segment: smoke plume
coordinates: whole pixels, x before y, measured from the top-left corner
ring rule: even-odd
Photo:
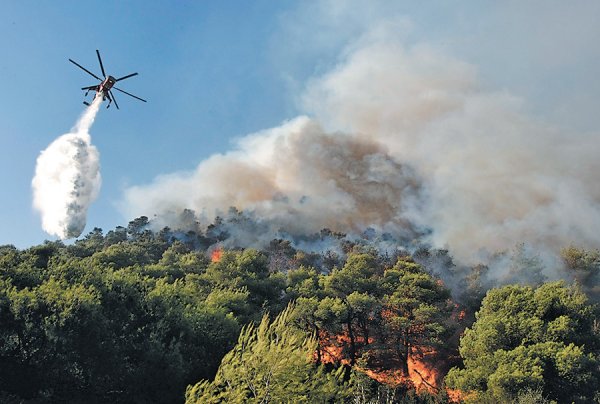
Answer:
[[[130,188],[127,192],[127,201],[134,214],[145,212],[157,213],[159,224],[177,227],[171,220],[185,207],[201,213],[207,222],[231,206],[251,212],[262,221],[260,232],[249,232],[247,241],[241,245],[255,244],[260,240],[268,243],[280,229],[289,234],[311,234],[326,227],[345,232],[359,232],[368,227],[393,233],[399,237],[409,237],[413,230],[409,222],[403,215],[418,203],[420,182],[415,173],[392,157],[384,145],[360,137],[325,132],[317,122],[306,117],[298,117],[278,127],[240,139],[237,150],[221,155],[216,155],[203,162],[193,173],[160,177],[152,186]]]
[[[62,239],[78,237],[84,229],[88,207],[96,198],[99,192],[101,181],[99,166],[99,154],[95,146],[91,145],[91,138],[88,132],[93,123],[102,101],[102,97],[96,97],[91,105],[87,108],[70,133],[64,134],[51,143],[40,155],[37,160],[35,175],[32,181],[33,193],[33,207],[41,213],[43,230]]]
[[[595,157],[600,150],[596,134],[575,132],[554,127],[527,114],[522,100],[509,94],[482,89],[474,67],[425,46],[406,47],[392,42],[377,40],[356,50],[328,74],[312,81],[304,97],[305,106],[329,126],[366,136],[387,145],[395,158],[413,168],[423,180],[424,203],[413,210],[405,212],[413,224],[432,229],[428,240],[436,247],[448,247],[454,256],[463,262],[473,261],[524,242],[545,254],[573,243],[589,248],[599,246],[600,234],[596,230],[600,222],[600,186],[596,174],[600,168],[600,161]]]
[[[170,214],[188,208],[200,213],[199,219],[210,219],[231,205],[264,219],[272,237],[278,229],[309,233],[327,227],[335,231],[358,232],[369,227],[405,240],[414,235],[435,248],[448,248],[458,262],[473,264],[523,242],[540,252],[546,264],[552,262],[560,248],[573,244],[596,248],[600,243],[600,184],[598,180],[600,143],[596,134],[577,132],[554,127],[527,113],[523,100],[506,92],[489,90],[479,80],[476,67],[425,44],[407,45],[395,38],[390,28],[382,25],[345,49],[337,66],[307,83],[301,97],[303,109],[313,117],[301,116],[277,127],[242,138],[230,152],[209,157],[192,172],[159,176],[152,184],[128,188],[125,195],[125,213],[130,216],[157,215],[157,221],[168,226]]]

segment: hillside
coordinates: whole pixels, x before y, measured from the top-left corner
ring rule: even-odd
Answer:
[[[351,240],[346,235],[327,230],[301,240],[277,238],[255,248],[248,248],[232,235],[236,227],[249,226],[240,211],[201,229],[178,231],[165,228],[155,232],[149,219],[142,217],[106,233],[98,228],[74,243],[50,242],[22,250],[9,245],[0,247],[0,396],[3,402],[220,402],[224,401],[389,402],[446,402],[462,400],[514,400],[525,397],[584,401],[594,397],[599,389],[597,354],[600,347],[595,306],[590,303],[599,263],[597,252],[570,247],[562,251],[566,272],[587,290],[561,282],[546,282],[538,260],[526,254],[525,246],[518,246],[509,255],[505,278],[492,280],[485,265],[470,267],[456,265],[446,251],[413,246],[412,250],[372,232]],[[501,286],[527,280],[532,286]]]

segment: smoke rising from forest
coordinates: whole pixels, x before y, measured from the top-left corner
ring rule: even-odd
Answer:
[[[147,215],[162,225],[179,226],[170,219],[185,208],[198,212],[200,221],[208,222],[229,206],[252,213],[266,223],[265,232],[254,236],[272,238],[281,228],[292,234],[317,232],[324,227],[347,233],[360,232],[369,227],[405,241],[414,237],[436,248],[447,248],[459,262],[473,264],[525,242],[550,263],[561,248],[573,244],[595,249],[600,243],[600,183],[596,177],[600,169],[598,133],[578,133],[549,125],[528,113],[523,100],[504,91],[489,90],[481,83],[475,67],[426,44],[406,45],[394,37],[389,27],[381,26],[344,50],[338,64],[326,73],[309,80],[300,98],[306,116],[297,117],[277,127],[241,138],[231,152],[214,155],[201,163],[194,171],[160,176],[152,184],[130,187],[125,194],[124,211],[128,217]]]
[[[35,175],[32,181],[33,193],[33,207],[40,212],[43,230],[62,239],[78,237],[83,231],[86,223],[87,211],[90,205],[96,198],[100,189],[101,181],[98,149],[91,144],[91,138],[88,132],[93,123],[102,101],[102,97],[96,97],[90,107],[86,109],[72,130],[53,141],[38,157],[36,166]]]

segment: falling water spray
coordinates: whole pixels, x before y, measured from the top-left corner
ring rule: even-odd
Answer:
[[[62,239],[78,237],[84,230],[86,222],[87,211],[90,205],[96,198],[100,189],[101,181],[98,150],[91,143],[91,138],[88,132],[98,112],[103,97],[96,97],[90,107],[87,108],[70,132],[61,136],[51,143],[40,155],[37,160],[35,175],[32,181],[33,195],[33,207],[40,212],[43,230]]]

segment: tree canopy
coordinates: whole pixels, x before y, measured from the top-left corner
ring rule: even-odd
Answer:
[[[319,252],[299,250],[291,240],[274,239],[262,249],[236,248],[227,234],[235,225],[252,226],[252,221],[237,210],[228,217],[218,219],[204,231],[151,230],[151,223],[145,216],[105,234],[97,228],[70,245],[52,241],[21,250],[9,245],[0,247],[0,402],[133,403],[160,402],[270,402],[449,403],[453,398],[481,402],[588,402],[598,397],[599,342],[598,311],[588,298],[598,299],[599,251],[568,247],[562,251],[566,277],[574,284],[544,282],[543,265],[535,251],[521,244],[500,257],[505,264],[500,282],[527,281],[535,286],[510,285],[488,289],[492,266],[458,267],[445,250],[417,249],[412,255],[403,250],[382,253],[366,241],[352,242],[327,228],[311,237],[337,243],[339,248]]]
[[[326,371],[323,365],[317,365],[313,358],[317,342],[315,338],[290,326],[290,315],[293,309],[289,306],[271,322],[266,314],[257,326],[249,325],[243,329],[234,348],[225,356],[213,381],[205,380],[187,388],[186,403],[219,403],[224,402],[233,403],[256,402],[264,403],[297,402],[313,403],[318,402],[338,402],[342,400],[345,392],[343,385],[343,368],[330,372]]]
[[[583,293],[576,286],[568,286],[561,282],[545,283],[537,288],[526,286],[511,285],[489,291],[483,301],[475,322],[471,328],[466,329],[460,343],[460,352],[465,368],[453,368],[445,379],[451,387],[474,392],[480,397],[492,397],[500,401],[512,400],[524,389],[540,389],[545,397],[563,402],[592,400],[599,387],[598,360],[596,355],[600,342],[594,310]]]

